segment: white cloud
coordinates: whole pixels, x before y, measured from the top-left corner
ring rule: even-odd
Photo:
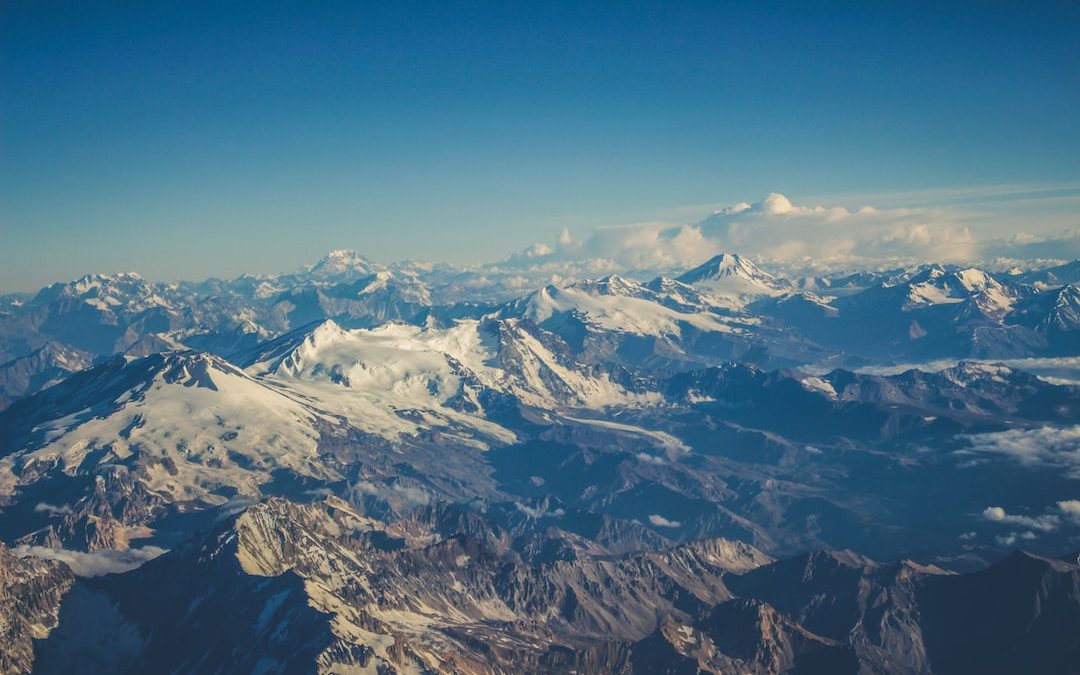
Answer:
[[[674,528],[680,527],[682,524],[680,521],[670,520],[658,514],[653,514],[648,517],[650,523],[657,527]]]
[[[216,521],[222,521],[234,515],[244,511],[251,506],[257,503],[257,499],[246,497],[236,497],[217,507],[217,512]]]
[[[1052,532],[1060,526],[1060,518],[1053,514],[1046,514],[1034,517],[1028,516],[1008,514],[1003,507],[996,506],[986,507],[982,513],[983,518],[989,521],[1023,527],[1044,532]]]
[[[1025,261],[1041,261],[1047,264],[1057,261],[1065,261],[1080,258],[1080,229],[1074,229],[1054,234],[1036,234],[1028,232],[1019,232],[1010,237],[986,242],[983,248],[983,255],[988,258],[1001,258],[1001,264],[1016,263],[1023,266]]]
[[[664,270],[691,267],[722,251],[735,252],[761,260],[792,262],[855,262],[865,259],[960,261],[973,259],[977,252],[976,241],[966,222],[971,215],[951,208],[902,208],[884,209],[868,206],[852,209],[832,206],[795,204],[785,195],[773,192],[754,204],[742,202],[720,209],[696,224],[661,221],[597,227],[581,242],[564,229],[554,246],[537,244],[502,263],[528,267],[589,261],[623,269]]]
[[[565,515],[565,510],[560,507],[550,511],[545,503],[537,507],[531,507],[516,500],[514,504],[517,509],[531,518],[538,519],[546,516],[551,517],[561,517]]]
[[[1028,357],[1011,359],[995,359],[987,361],[981,361],[974,359],[937,359],[929,361],[896,363],[889,365],[872,365],[854,368],[855,372],[862,374],[889,376],[903,373],[912,370],[919,370],[923,372],[934,373],[956,366],[961,360],[976,363],[1000,364],[1030,373],[1051,384],[1075,385],[1080,383],[1080,357]],[[802,368],[807,374],[820,375],[829,373],[830,367],[824,365],[812,366]]]
[[[1055,508],[1048,509],[1044,514],[1034,516],[1010,514],[1001,506],[989,506],[982,511],[981,517],[988,521],[1017,528],[1022,528],[1026,531],[1018,533],[1014,531],[996,538],[1001,546],[1012,546],[1018,539],[1033,540],[1039,536],[1036,532],[1047,533],[1056,531],[1064,523],[1080,526],[1080,500],[1063,500],[1056,502]],[[973,538],[962,534],[961,539]]]
[[[351,487],[353,492],[372,496],[392,502],[403,502],[410,505],[424,505],[430,502],[430,497],[426,491],[419,487],[397,483],[387,486],[374,483],[363,479]]]
[[[722,244],[705,235],[699,226],[675,225],[662,222],[647,222],[619,226],[601,227],[594,230],[581,249],[589,258],[611,260],[623,268],[656,270],[682,267],[702,262],[722,250]]]
[[[47,513],[50,515],[71,515],[73,512],[70,506],[65,505],[57,506],[45,502],[41,502],[34,506],[34,511],[37,513]]]
[[[970,215],[950,208],[903,208],[883,209],[867,206],[855,208],[797,205],[781,194],[773,193],[753,205],[743,203],[718,211],[697,226],[706,237],[717,242],[725,249],[761,258],[788,261],[810,260],[827,261],[869,259],[909,259],[947,261],[972,260],[976,255],[975,238],[966,222]]]
[[[968,263],[1003,269],[1015,266],[1018,259],[1037,259],[1048,265],[1066,258],[1080,257],[1080,229],[1057,235],[1037,234],[1001,235],[1012,228],[997,221],[993,209],[967,210],[955,205],[909,207],[847,206],[796,203],[781,193],[772,193],[753,203],[741,202],[717,210],[699,222],[652,221],[597,227],[580,239],[564,228],[553,242],[538,243],[499,262],[474,266],[471,279],[452,281],[446,288],[479,287],[495,299],[510,297],[515,289],[528,289],[544,283],[564,284],[614,273],[672,274],[699,264],[720,252],[732,252],[797,273],[889,268],[927,262]]]
[[[76,575],[86,577],[100,576],[105,574],[129,571],[165,553],[166,549],[150,546],[124,551],[106,550],[86,552],[37,546],[20,545],[12,549],[15,555],[22,557],[35,557],[56,560],[67,564]]]
[[[1011,458],[1024,466],[1035,468],[1055,468],[1063,470],[1071,477],[1080,478],[1080,425],[1068,427],[1044,427],[1026,430],[1013,430],[971,435],[967,439],[972,448],[961,453],[999,454]]]
[[[1064,516],[1072,520],[1078,525],[1080,525],[1080,500],[1066,500],[1062,501],[1058,501],[1057,506]]]
[[[1007,535],[1000,535],[995,538],[996,541],[1000,546],[1007,547],[1014,545],[1017,541],[1018,537],[1015,532]]]

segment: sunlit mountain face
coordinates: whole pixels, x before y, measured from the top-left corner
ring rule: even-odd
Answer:
[[[15,671],[63,672],[84,659],[94,672],[202,672],[209,657],[231,672],[999,672],[1070,672],[1080,657],[1080,573],[1074,552],[1080,547],[1080,324],[1077,263],[1007,271],[938,264],[800,277],[731,252],[659,275],[619,274],[537,286],[499,302],[482,290],[481,271],[416,264],[382,265],[344,250],[296,273],[164,285],[133,274],[88,276],[9,301],[0,321],[4,410],[0,411],[1,599],[10,609],[4,657]]]

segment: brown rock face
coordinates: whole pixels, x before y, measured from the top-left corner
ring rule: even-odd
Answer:
[[[62,598],[74,582],[74,576],[67,566],[60,562],[31,558],[21,559],[0,543],[0,674],[31,672],[34,658],[33,640],[45,637],[56,624]]]

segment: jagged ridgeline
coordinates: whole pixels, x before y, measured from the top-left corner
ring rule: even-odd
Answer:
[[[294,274],[161,285],[132,274],[91,277],[0,300],[0,616],[3,672],[517,673],[1080,673],[1080,598],[1076,553],[1080,548],[1080,261],[1043,270],[996,272],[935,265],[810,277],[786,275],[730,253],[695,268],[552,284],[512,266],[468,270],[413,263],[383,266],[344,250]]]
[[[61,564],[0,554],[8,615],[8,667],[15,671],[34,663],[37,672],[68,673],[75,662],[90,672],[201,672],[211,663],[234,672],[549,672],[644,673],[1071,672],[1080,656],[1080,571],[1073,565],[1019,552],[982,571],[960,575],[906,560],[883,565],[851,552],[822,552],[776,561],[748,544],[716,539],[617,557],[583,557],[541,562],[526,560],[494,522],[487,522],[483,539],[463,534],[439,538],[429,514],[390,525],[365,516],[335,497],[304,505],[273,498],[222,521],[190,541],[128,573],[74,580]]]

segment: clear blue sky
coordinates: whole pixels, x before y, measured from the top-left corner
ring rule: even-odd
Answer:
[[[686,205],[757,199],[771,190],[799,196],[876,194],[1001,184],[1052,184],[1080,180],[1080,2],[760,2],[756,3],[522,2],[123,2],[6,0],[1,4],[0,291],[26,289],[92,271],[138,270],[150,278],[172,279],[289,270],[331,249],[350,246],[384,262],[408,257],[463,262],[497,258],[534,241],[551,240],[564,225],[581,232],[595,225],[643,219]]]

